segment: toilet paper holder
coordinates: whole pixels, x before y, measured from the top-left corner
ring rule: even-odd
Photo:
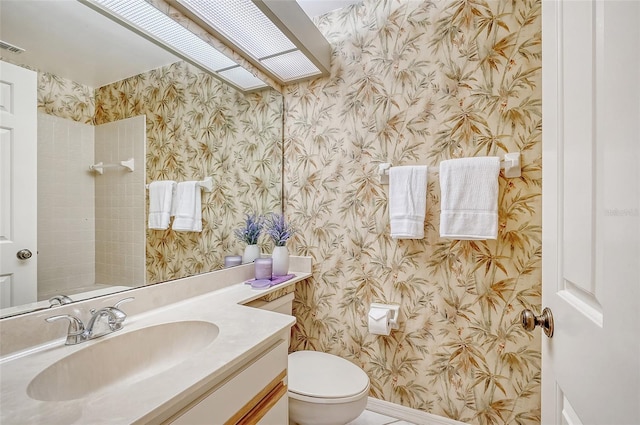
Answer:
[[[400,306],[396,305],[377,303],[371,303],[370,308],[374,308],[383,309],[389,310],[390,312],[389,322],[390,328],[395,330],[399,329],[398,319]]]

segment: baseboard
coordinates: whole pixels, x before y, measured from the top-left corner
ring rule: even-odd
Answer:
[[[418,410],[396,404],[371,397],[368,397],[367,410],[406,421],[418,425],[468,425],[466,424],[452,419],[439,416]]]

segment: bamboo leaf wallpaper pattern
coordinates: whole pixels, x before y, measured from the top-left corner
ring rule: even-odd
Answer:
[[[96,125],[143,114],[147,116],[147,181],[164,180],[200,180],[207,176],[213,176],[214,186],[213,193],[203,193],[203,233],[147,230],[147,282],[166,281],[222,268],[224,255],[242,252],[243,247],[233,235],[233,229],[240,225],[245,214],[251,212],[265,213],[279,210],[281,203],[282,125],[282,96],[274,90],[264,90],[248,94],[243,94],[185,62],[179,62],[96,89]]]
[[[337,354],[364,368],[371,379],[373,397],[474,424],[538,424],[540,420],[540,335],[525,333],[518,321],[523,307],[539,311],[541,299],[541,2],[536,0],[505,1],[461,0],[433,1],[391,0],[367,0],[363,3],[322,16],[315,22],[334,47],[331,76],[285,87],[285,213],[301,230],[289,245],[294,253],[314,257],[313,278],[297,288],[294,308],[297,319],[291,344],[293,350],[311,349]],[[439,238],[439,188],[437,166],[442,159],[503,154],[510,151],[522,151],[523,175],[518,180],[500,177],[499,238],[494,241],[453,241]],[[376,171],[380,162],[430,165],[424,240],[392,240],[389,235],[386,187],[379,184]],[[400,303],[400,329],[385,337],[368,334],[366,317],[370,302]]]
[[[47,72],[38,72],[38,96],[37,103],[39,112],[87,124],[93,124],[95,112],[95,96],[92,88]]]

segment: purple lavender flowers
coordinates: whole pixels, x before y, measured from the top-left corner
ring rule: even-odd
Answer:
[[[265,224],[264,217],[255,213],[250,215],[246,214],[245,226],[234,231],[236,237],[240,240],[244,242],[248,245],[254,245],[258,243],[258,239],[262,231]]]
[[[295,232],[291,226],[285,222],[284,214],[272,213],[265,220],[265,229],[266,233],[273,241],[276,246],[285,246],[287,241]]]

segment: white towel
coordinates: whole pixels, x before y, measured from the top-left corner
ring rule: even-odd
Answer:
[[[441,193],[440,237],[461,240],[474,240],[497,239],[498,225],[498,177],[500,170],[500,159],[496,157],[476,157],[441,161],[439,174]]]
[[[195,181],[178,182],[174,202],[174,213],[175,217],[173,222],[172,229],[176,231],[193,232],[202,232],[201,193],[199,184]]]
[[[149,212],[148,225],[149,229],[162,230],[167,229],[169,225],[170,217],[172,210],[172,204],[176,183],[175,181],[155,181],[149,184]]]
[[[427,172],[427,166],[402,166],[389,168],[389,208],[391,237],[395,239],[424,239],[424,224],[426,212]]]

